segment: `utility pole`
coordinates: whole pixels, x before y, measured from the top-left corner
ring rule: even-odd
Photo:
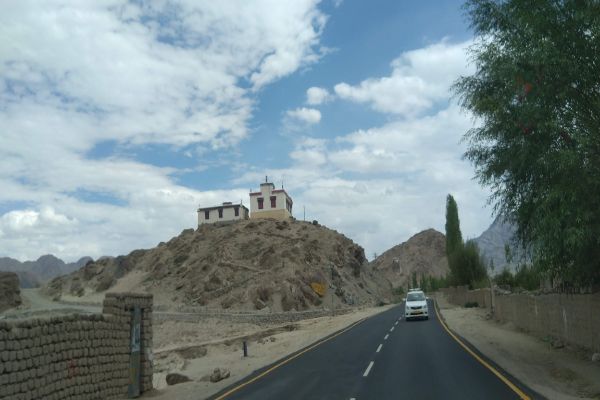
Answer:
[[[305,207],[303,204],[303,221],[307,220],[305,218]]]

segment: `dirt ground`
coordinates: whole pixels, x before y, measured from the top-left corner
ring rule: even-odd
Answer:
[[[315,318],[292,323],[262,327],[251,324],[235,324],[213,319],[195,323],[168,321],[154,325],[154,387],[158,389],[146,394],[142,398],[163,399],[194,400],[206,398],[255,371],[313,343],[326,336],[365,318],[387,310],[390,306],[358,309],[354,312],[340,316]],[[178,372],[189,377],[192,381],[171,386],[166,385],[165,376],[171,372]],[[215,368],[226,368],[231,372],[231,376],[217,383],[212,383],[207,379]],[[248,357],[242,357],[242,343],[244,339],[248,342]]]
[[[526,385],[549,399],[563,400],[578,399],[600,399],[600,363],[592,363],[589,352],[583,352],[567,347],[557,349],[540,339],[519,331],[510,323],[501,324],[486,317],[486,310],[477,308],[464,308],[448,304],[441,295],[436,298],[442,314],[449,327],[472,344],[480,351]]]

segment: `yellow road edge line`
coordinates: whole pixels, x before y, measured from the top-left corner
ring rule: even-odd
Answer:
[[[448,334],[462,347],[472,356],[485,367],[489,370],[495,375],[505,384],[512,390],[523,400],[530,400],[532,399],[528,396],[520,389],[507,378],[503,375],[496,369],[480,357],[461,341],[457,336],[452,333],[443,320],[440,316],[438,309],[437,301],[434,302],[435,306],[434,308],[439,321]]]
[[[305,353],[326,342],[344,333],[353,328],[359,324],[365,321],[369,317],[365,317],[353,323],[349,326],[342,330],[327,338],[320,340],[306,348],[300,352],[286,359],[275,365],[251,379],[231,389],[225,393],[215,399],[216,400],[221,400],[234,393],[244,387],[252,383],[268,374],[274,370]]]

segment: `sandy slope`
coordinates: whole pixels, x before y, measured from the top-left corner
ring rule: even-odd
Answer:
[[[555,349],[547,343],[517,330],[510,324],[501,324],[486,318],[486,310],[473,308],[467,309],[448,304],[442,296],[437,296],[442,314],[450,328],[466,339],[484,354],[531,388],[549,399],[564,400],[587,398],[592,399],[600,399],[600,364],[595,364],[585,357],[590,354],[580,354],[571,348]]]

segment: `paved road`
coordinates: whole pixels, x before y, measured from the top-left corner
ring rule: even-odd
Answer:
[[[464,349],[446,332],[434,312],[428,321],[405,321],[403,317],[403,307],[399,306],[370,318],[341,334],[304,353],[230,394],[219,398],[252,400],[279,399],[354,399],[358,400],[411,399],[520,399],[519,395]],[[509,380],[533,399],[541,398],[511,378]],[[496,367],[506,378],[506,373]]]

